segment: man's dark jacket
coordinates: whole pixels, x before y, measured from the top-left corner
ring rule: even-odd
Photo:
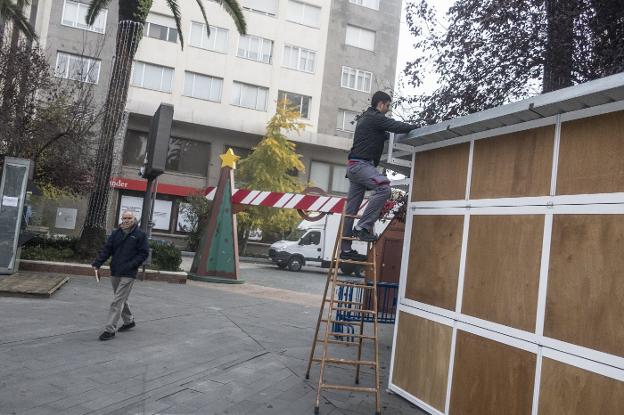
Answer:
[[[387,117],[376,109],[370,106],[360,118],[357,123],[354,135],[354,139],[353,146],[348,156],[349,159],[358,159],[372,161],[376,167],[379,163],[385,142],[388,138],[387,132],[400,133],[406,133],[417,127],[413,125],[397,121]]]
[[[91,264],[98,269],[111,255],[112,257],[110,269],[112,276],[135,278],[139,267],[147,258],[149,254],[149,248],[146,234],[135,224],[133,228],[127,235],[121,228],[116,229],[109,237],[106,243],[98,255],[97,259]]]

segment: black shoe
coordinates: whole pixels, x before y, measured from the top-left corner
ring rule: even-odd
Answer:
[[[133,328],[136,325],[134,321],[131,322],[126,324],[124,324],[120,327],[119,327],[117,331],[121,332],[126,331]]]
[[[357,238],[361,241],[368,242],[374,242],[377,240],[377,236],[371,233],[366,229],[360,229],[354,228],[353,231],[353,236]]]
[[[115,337],[115,333],[113,331],[113,333],[105,331],[99,336],[99,340],[104,341],[109,340]]]
[[[361,261],[363,262],[367,260],[367,256],[359,253],[356,250],[352,249],[348,251],[341,251],[340,255],[340,259],[345,260]]]

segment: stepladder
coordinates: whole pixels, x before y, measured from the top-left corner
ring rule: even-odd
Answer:
[[[306,379],[310,378],[312,363],[320,363],[319,378],[314,413],[319,415],[322,392],[328,390],[374,394],[375,398],[375,415],[381,415],[380,388],[380,369],[378,345],[378,311],[376,252],[376,242],[368,242],[366,259],[340,259],[341,245],[343,240],[358,240],[354,237],[344,237],[343,233],[345,217],[360,218],[356,215],[342,214],[331,263],[328,272],[325,287],[307,366]],[[339,275],[340,265],[345,263],[363,266],[365,270],[365,279],[345,279]],[[354,368],[354,384],[344,384],[344,378],[344,371],[339,368]],[[333,372],[340,372],[340,376],[331,376]]]

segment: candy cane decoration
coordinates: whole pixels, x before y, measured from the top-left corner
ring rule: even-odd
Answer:
[[[233,189],[232,200],[233,204],[295,209],[301,211],[310,211],[328,214],[329,213],[338,214],[342,214],[347,199],[343,197],[277,192],[261,191],[246,189]],[[207,200],[213,200],[216,193],[216,187],[208,187],[206,195]],[[365,199],[359,209],[359,214],[361,214],[368,203],[368,199]]]

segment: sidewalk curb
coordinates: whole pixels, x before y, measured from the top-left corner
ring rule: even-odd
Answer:
[[[67,263],[57,262],[26,260],[19,260],[19,271],[26,271],[42,272],[64,274],[86,276],[93,277],[93,270],[91,266],[87,264]],[[156,281],[181,284],[186,284],[187,276],[186,272],[179,272],[152,270],[146,269],[144,281]],[[110,267],[104,266],[100,268],[100,277],[110,277]],[[143,273],[139,271],[137,278]]]

